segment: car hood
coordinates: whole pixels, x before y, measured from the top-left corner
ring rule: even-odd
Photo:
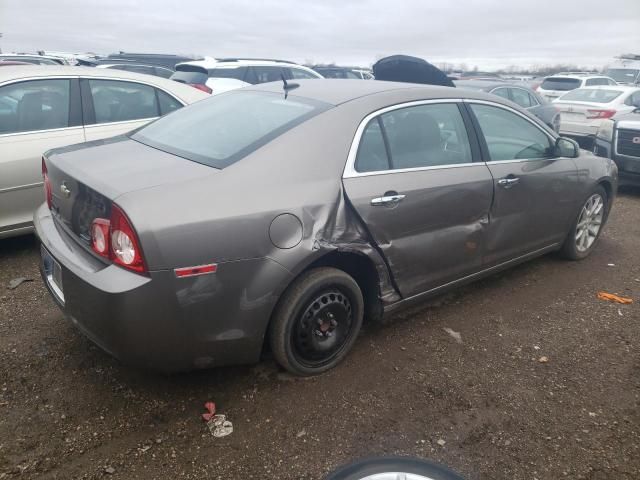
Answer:
[[[171,183],[175,183],[216,174],[219,170],[158,150],[133,140],[126,135],[54,149],[44,153],[48,160],[67,175],[87,185],[112,200],[126,193]]]

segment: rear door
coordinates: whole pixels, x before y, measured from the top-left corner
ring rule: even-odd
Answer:
[[[570,222],[576,213],[577,183],[577,168],[573,159],[553,156],[554,139],[541,126],[515,110],[505,106],[483,102],[468,101],[467,104],[477,126],[482,150],[494,180],[494,199],[491,208],[484,263],[489,267],[562,242],[569,229]]]
[[[41,172],[41,159],[44,152],[50,149],[85,141],[81,120],[78,80],[70,78],[52,78],[14,82],[0,86],[0,236],[11,230],[29,227],[32,222],[33,211],[44,201]]]
[[[165,92],[143,83],[129,81],[106,79],[87,78],[81,80],[81,85],[86,141],[105,138],[129,132],[174,109],[181,107],[182,103]],[[166,111],[161,110],[163,105],[174,105]]]
[[[479,151],[469,119],[459,105],[449,100],[417,102],[391,107],[370,115],[361,124],[350,152],[343,182],[349,200],[363,220],[377,245],[384,254],[402,295],[407,297],[427,291],[480,269],[493,187],[491,175],[486,165],[479,161]]]

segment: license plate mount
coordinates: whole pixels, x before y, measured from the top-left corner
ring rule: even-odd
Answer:
[[[60,265],[47,250],[43,245],[41,251],[42,264],[45,280],[51,291],[59,302],[64,305],[65,300],[64,295],[62,276],[62,270]]]

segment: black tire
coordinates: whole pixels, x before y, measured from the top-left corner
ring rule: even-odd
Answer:
[[[304,273],[290,285],[279,301],[269,326],[269,340],[272,351],[278,363],[291,373],[302,376],[316,375],[332,368],[342,360],[353,346],[362,325],[364,306],[362,292],[353,278],[341,270],[327,267],[319,267]]]
[[[608,196],[604,188],[599,185],[593,190],[587,196],[581,204],[574,220],[570,230],[560,251],[560,255],[566,259],[575,260],[580,260],[589,256],[597,244],[599,240],[608,216],[609,210],[609,201]],[[585,205],[593,195],[601,195],[603,202],[603,214],[600,227],[593,242],[586,250],[580,251],[577,246],[576,241],[577,229],[583,209]]]
[[[387,458],[375,458],[359,461],[342,467],[325,478],[325,480],[360,480],[369,476],[377,474],[394,472],[412,474],[422,476],[426,479],[435,480],[465,480],[461,476],[446,468],[425,460],[412,458],[396,457],[391,457]]]

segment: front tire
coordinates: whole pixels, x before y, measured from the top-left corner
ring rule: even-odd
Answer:
[[[320,267],[303,273],[288,289],[281,298],[275,311],[270,325],[269,334],[270,345],[277,362],[291,373],[302,376],[316,375],[332,368],[342,360],[353,346],[362,325],[364,306],[362,293],[358,285],[352,277],[340,270],[328,267]]]
[[[607,218],[609,207],[607,194],[602,186],[598,186],[590,193],[581,208],[561,249],[561,254],[566,258],[573,260],[580,260],[590,255],[598,241]]]

